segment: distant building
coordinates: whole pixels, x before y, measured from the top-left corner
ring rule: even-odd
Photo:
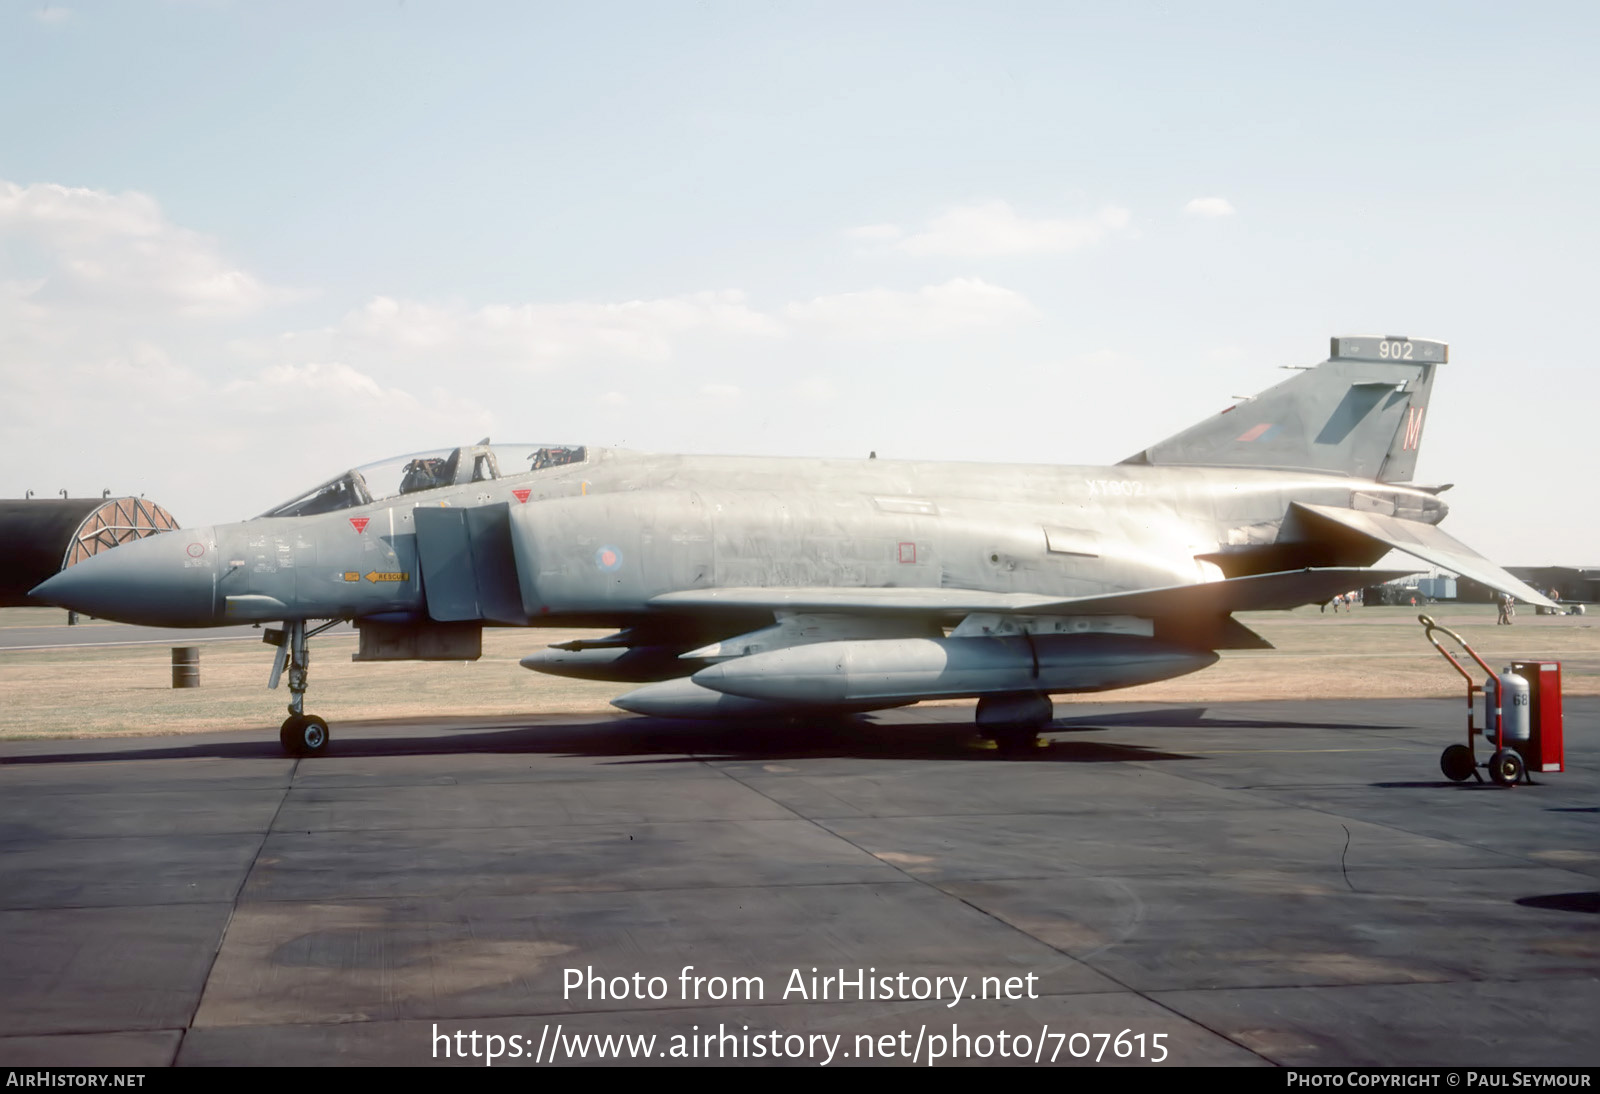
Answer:
[[[75,499],[58,498],[0,499],[0,606],[27,606],[27,592],[67,566],[128,541],[178,528],[178,522],[162,507],[142,498],[113,498]]]
[[[1432,600],[1455,600],[1457,596],[1457,578],[1453,576],[1437,576],[1418,579],[1416,586],[1420,594]]]
[[[1506,568],[1510,573],[1542,592],[1556,594],[1551,598],[1568,603],[1600,603],[1600,567],[1571,567],[1551,566],[1537,567],[1513,566]],[[1491,604],[1499,594],[1478,582],[1461,577],[1458,588],[1458,600]]]

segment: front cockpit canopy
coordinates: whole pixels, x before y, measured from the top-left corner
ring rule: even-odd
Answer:
[[[489,444],[486,440],[480,444],[400,456],[351,469],[263,513],[262,517],[309,516],[353,508],[390,498],[446,487],[500,479],[508,474],[518,475],[585,461],[585,446],[522,444]]]

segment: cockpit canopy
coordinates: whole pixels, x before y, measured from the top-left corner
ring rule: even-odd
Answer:
[[[308,516],[357,507],[385,499],[445,487],[499,479],[507,475],[518,475],[586,461],[585,446],[534,444],[489,444],[487,439],[479,444],[399,456],[351,469],[263,513],[262,517]]]

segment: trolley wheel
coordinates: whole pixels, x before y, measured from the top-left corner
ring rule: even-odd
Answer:
[[[1519,753],[1510,748],[1504,748],[1497,751],[1491,756],[1488,767],[1491,778],[1495,783],[1504,786],[1511,786],[1516,784],[1524,773],[1524,762]]]
[[[1471,748],[1463,744],[1454,744],[1447,747],[1443,752],[1440,759],[1440,767],[1443,774],[1453,782],[1464,782],[1473,776],[1475,765],[1475,759]]]

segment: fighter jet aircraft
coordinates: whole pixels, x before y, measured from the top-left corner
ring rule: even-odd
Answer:
[[[1407,572],[1368,569],[1393,548],[1539,605],[1544,596],[1434,527],[1446,514],[1440,487],[1411,486],[1433,379],[1449,355],[1445,343],[1404,337],[1334,337],[1328,360],[1110,467],[663,455],[572,445],[475,445],[409,456],[345,472],[251,520],[154,536],[84,560],[37,586],[34,600],[134,624],[205,627],[244,621],[279,624],[264,632],[277,651],[269,687],[287,671],[291,700],[279,739],[290,754],[315,755],[328,749],[328,724],[304,709],[311,637],[342,619],[359,627],[358,661],[477,658],[484,626],[614,627],[610,636],[546,647],[521,661],[539,672],[646,685],[613,700],[623,710],[669,717],[823,717],[901,706],[932,698],[976,697],[978,730],[1009,744],[1029,743],[1052,718],[1051,694],[1102,691],[1175,677],[1213,664],[1219,650],[1268,646],[1231,613],[1309,605]]]

